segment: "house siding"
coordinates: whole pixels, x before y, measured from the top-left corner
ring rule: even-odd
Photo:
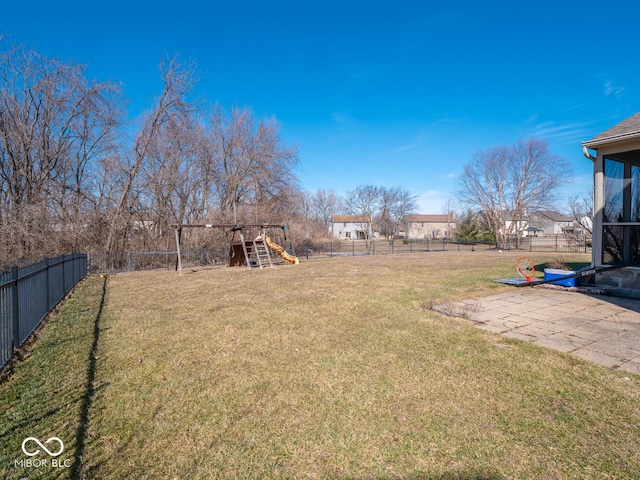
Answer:
[[[372,238],[370,217],[363,217],[343,215],[338,216],[332,216],[332,222],[331,229],[329,233],[332,237],[343,240],[363,239]]]
[[[448,237],[452,236],[452,232],[455,228],[455,216],[443,214],[441,215],[417,214],[412,214],[404,216],[404,222],[408,230],[406,236],[410,239],[439,238]]]

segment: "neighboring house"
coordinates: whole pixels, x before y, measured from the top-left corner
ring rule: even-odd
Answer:
[[[574,219],[555,211],[538,211],[529,218],[528,231],[537,231],[537,235],[560,235],[566,233],[572,232],[575,230]]]
[[[360,240],[369,239],[372,237],[371,217],[367,216],[339,215],[334,215],[332,218],[331,231],[329,232],[334,238],[343,239],[356,239]]]
[[[594,181],[594,214],[592,236],[592,263],[596,266],[611,264],[640,263],[640,113],[637,113],[593,138],[582,143],[583,153],[593,163]],[[640,268],[628,267],[596,274],[596,284],[605,287],[611,293],[640,299]],[[589,150],[594,150],[596,155],[591,154]]]
[[[521,217],[518,219],[514,219],[513,215],[509,212],[504,212],[504,227],[501,231],[502,236],[507,232],[520,232],[520,236],[526,236],[526,230],[530,225],[530,218],[526,216]]]
[[[506,235],[509,237],[513,236],[514,232],[520,232],[520,237],[525,236],[533,230],[527,230],[529,226],[529,218],[526,216],[521,217],[515,221],[512,214],[507,211],[501,211],[501,215],[492,215],[491,212],[480,211],[479,214],[483,221],[490,225],[490,219],[495,217],[502,218],[503,224],[499,229],[499,233],[502,237]],[[491,231],[495,234],[492,226]]]
[[[452,232],[455,228],[455,215],[453,214],[408,214],[404,216],[404,222],[405,236],[410,239],[439,238],[448,237],[452,236]]]

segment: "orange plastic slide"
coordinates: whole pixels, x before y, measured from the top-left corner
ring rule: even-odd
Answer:
[[[277,254],[287,261],[293,264],[299,264],[299,261],[297,257],[292,255],[288,254],[283,247],[278,244],[272,242],[269,237],[265,235],[264,239],[266,244],[270,249],[275,250]]]

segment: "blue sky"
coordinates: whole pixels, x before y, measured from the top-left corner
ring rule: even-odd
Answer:
[[[196,63],[201,76],[196,93],[224,106],[250,106],[258,117],[274,117],[280,122],[283,141],[299,146],[300,168],[296,171],[304,190],[330,189],[340,194],[364,184],[404,187],[419,196],[420,213],[441,213],[445,200],[454,194],[462,167],[476,151],[534,136],[549,140],[551,151],[573,163],[575,178],[563,196],[586,195],[591,188],[591,163],[583,157],[580,144],[640,110],[640,64],[638,60],[637,20],[640,8],[636,2],[554,1],[519,2],[341,1],[214,1],[148,2],[127,1],[93,2],[34,0],[27,2],[9,2],[0,8],[0,33],[45,54],[88,65],[88,75],[95,79],[121,81],[132,117],[162,88],[158,71],[160,59],[177,54]]]

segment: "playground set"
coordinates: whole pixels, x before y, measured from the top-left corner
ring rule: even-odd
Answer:
[[[289,225],[255,224],[235,225],[227,224],[172,224],[175,234],[179,274],[182,274],[181,243],[182,228],[219,228],[231,233],[228,255],[228,267],[243,266],[250,268],[275,267],[269,250],[272,250],[284,260],[292,264],[299,264],[298,258],[291,253],[287,252],[287,249],[272,241],[265,231],[270,228],[282,229],[285,246],[292,252],[292,244],[288,241]]]

